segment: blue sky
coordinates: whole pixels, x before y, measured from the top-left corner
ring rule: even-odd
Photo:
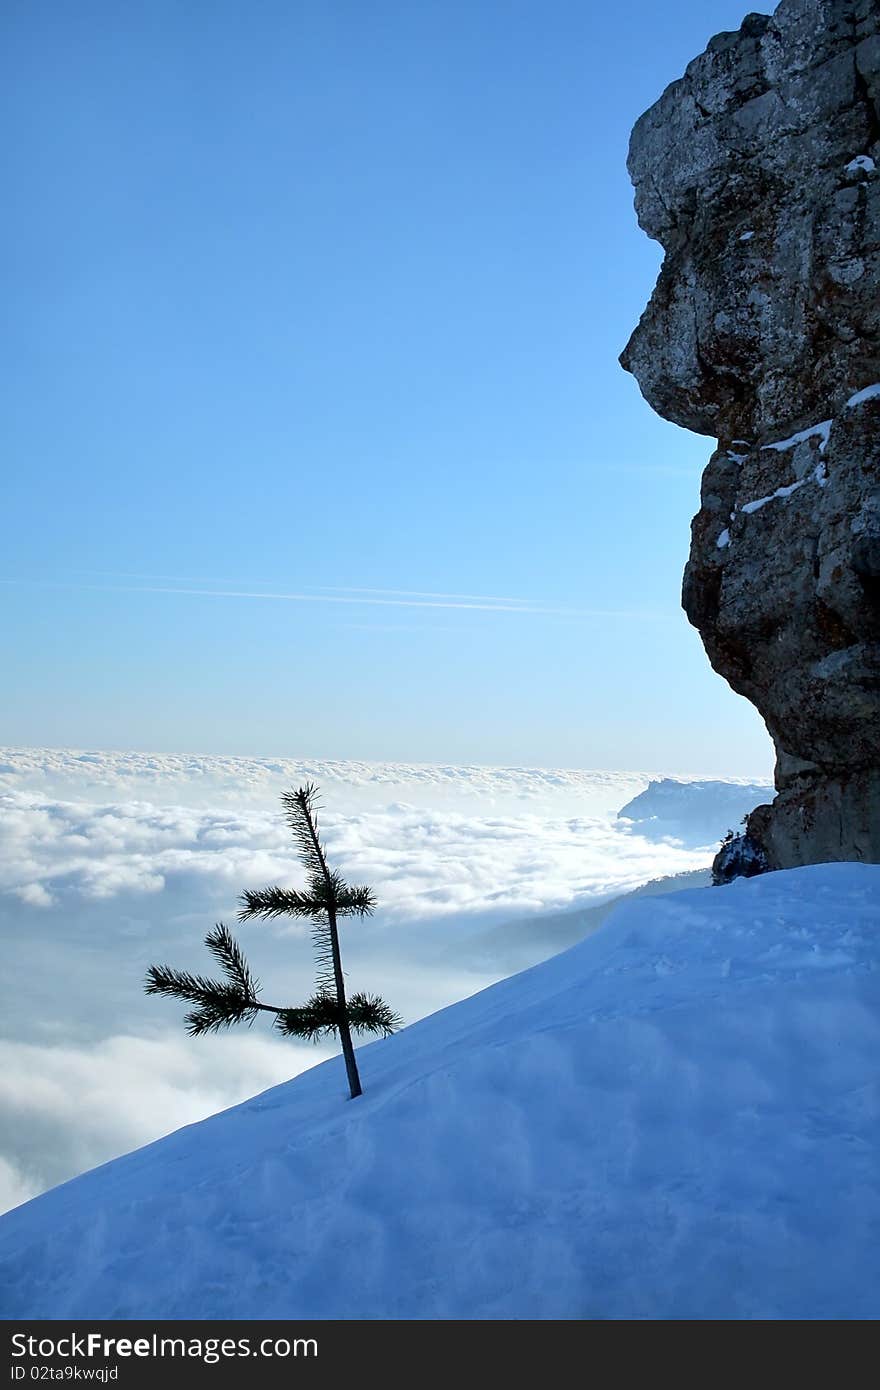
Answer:
[[[631,123],[717,31],[739,26],[742,3],[633,1],[623,10],[576,0],[373,0],[76,6],[11,0],[3,9],[5,168],[8,214],[1,231],[8,330],[2,343],[5,530],[0,605],[7,676],[0,691],[0,740],[6,743],[754,774],[768,771],[770,747],[758,716],[713,674],[679,607],[680,578],[709,443],[656,419],[616,360],[652,289],[660,252],[636,227],[624,158]]]

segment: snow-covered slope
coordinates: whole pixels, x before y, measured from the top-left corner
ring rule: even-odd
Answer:
[[[600,931],[568,952],[360,1051],[366,1095],[349,1103],[338,1058],[252,1100],[76,1179],[0,1219],[0,1305],[6,1318],[310,1318],[873,1318],[880,1315],[880,1001],[880,867],[836,863],[624,904]]]

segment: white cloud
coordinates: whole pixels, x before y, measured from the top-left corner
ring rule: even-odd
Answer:
[[[72,1175],[233,1104],[286,1079],[330,1055],[328,1048],[313,1048],[248,1033],[214,1038],[207,1047],[180,1035],[156,1037],[113,1036],[88,1046],[46,1046],[0,1041],[0,1128],[5,1136],[6,1157],[0,1157],[0,1199],[9,1207]]]
[[[56,900],[41,883],[31,882],[15,886],[11,891],[24,903],[30,906],[45,908],[53,906]]]
[[[281,789],[313,780],[324,789],[328,806],[340,812],[374,808],[395,800],[436,809],[463,809],[480,802],[485,807],[514,805],[574,814],[614,814],[623,802],[648,786],[649,777],[636,771],[598,771],[393,763],[57,749],[0,748],[0,790],[35,790],[54,797],[93,801],[144,800],[154,804],[240,808],[254,802],[275,809]]]
[[[322,823],[328,847],[346,877],[373,885],[385,916],[419,918],[460,911],[539,910],[634,885],[649,877],[699,866],[707,855],[624,832],[603,818],[514,814],[490,816],[426,810],[395,802],[377,811],[351,815],[324,813]],[[156,894],[182,880],[199,881],[208,900],[231,902],[243,887],[276,880],[296,886],[303,878],[286,826],[278,813],[249,808],[237,815],[182,807],[159,808],[143,802],[100,804],[46,800],[23,791],[0,796],[0,891],[16,894],[22,902],[41,908],[75,899],[102,900],[128,893]]]
[[[0,1213],[19,1205],[40,1193],[46,1186],[45,1182],[29,1181],[12,1163],[0,1156]]]

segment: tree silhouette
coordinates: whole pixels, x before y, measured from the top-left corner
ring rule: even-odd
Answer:
[[[314,1041],[326,1035],[339,1035],[352,1099],[362,1094],[351,1030],[388,1036],[400,1026],[400,1017],[379,997],[359,992],[346,999],[337,921],[344,916],[371,916],[376,902],[369,887],[348,885],[339,873],[329,868],[319,834],[316,810],[319,789],[312,783],[295,790],[281,795],[284,811],[308,877],[305,891],[275,887],[245,891],[241,896],[240,921],[288,916],[310,920],[317,964],[316,990],[304,1006],[281,1008],[260,1001],[261,982],[253,976],[237,942],[223,923],[218,923],[204,941],[223,971],[226,979],[216,980],[163,965],[148,968],[145,992],[180,998],[196,1005],[184,1018],[188,1031],[193,1037],[241,1022],[252,1024],[260,1011],[274,1014],[274,1026],[283,1034]]]

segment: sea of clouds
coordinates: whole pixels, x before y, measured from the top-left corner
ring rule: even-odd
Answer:
[[[380,902],[375,918],[345,926],[344,956],[352,986],[380,991],[409,1021],[462,998],[577,936],[579,913],[657,877],[704,868],[725,825],[708,826],[703,847],[616,818],[617,810],[649,784],[639,773],[424,766],[53,750],[0,749],[0,925],[6,969],[0,1043],[0,1211],[93,1165],[290,1077],[333,1051],[282,1040],[264,1026],[192,1041],[182,1030],[183,1007],[142,994],[146,966],[160,960],[204,972],[209,964],[201,939],[216,920],[234,921],[237,896],[244,887],[302,883],[302,874],[278,805],[279,792],[308,780],[320,784],[323,800],[321,825],[331,860],[350,881],[370,883]],[[296,1004],[312,991],[312,961],[308,927],[282,922],[236,928],[270,1003]]]

